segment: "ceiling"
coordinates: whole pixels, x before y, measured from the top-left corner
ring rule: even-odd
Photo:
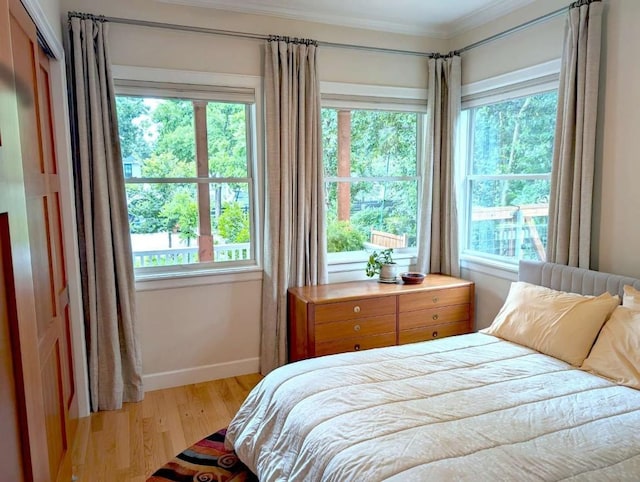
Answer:
[[[245,13],[269,15],[343,26],[441,38],[449,38],[485,23],[531,3],[536,0],[347,0],[158,0],[167,3],[207,7]]]

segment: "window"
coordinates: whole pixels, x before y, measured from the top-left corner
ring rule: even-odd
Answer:
[[[417,215],[420,172],[418,167],[419,141],[423,114],[412,112],[401,112],[386,110],[368,110],[349,108],[322,108],[323,138],[323,156],[326,190],[327,248],[329,253],[343,253],[383,247],[404,248],[416,246]]]
[[[509,97],[497,102],[480,104],[464,110],[462,114],[463,136],[466,141],[465,150],[467,154],[466,197],[467,207],[466,253],[515,264],[520,259],[544,260],[547,237],[550,179],[556,116],[557,90]]]
[[[254,101],[246,91],[226,89],[221,92],[189,86],[155,88],[149,81],[143,85],[133,85],[120,82],[116,99],[134,265],[137,274],[182,272],[195,269],[221,268],[256,264],[253,215],[254,181],[252,176],[253,158]]]

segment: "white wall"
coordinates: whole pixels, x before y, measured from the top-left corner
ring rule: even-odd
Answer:
[[[509,290],[511,283],[517,279],[517,272],[509,271],[483,266],[473,266],[461,268],[461,277],[475,282],[475,329],[478,330],[488,327],[492,322],[503,303]]]
[[[208,284],[181,288],[139,291],[138,310],[143,349],[144,371],[149,388],[174,385],[180,379],[194,381],[218,374],[257,370],[261,285],[256,279],[234,283]],[[640,163],[634,159],[636,148],[633,135],[639,127],[640,67],[634,61],[634,46],[639,44],[640,3],[635,0],[611,0],[605,2],[607,8],[600,122],[597,191],[595,200],[597,220],[594,232],[594,259],[601,269],[640,277],[640,256],[632,256],[640,238],[640,223],[632,216],[640,210],[640,196],[634,195],[640,174]],[[150,0],[113,0],[107,3],[96,0],[62,0],[62,11],[74,10],[105,15],[258,33],[288,35],[337,42],[372,45],[411,50],[448,52],[569,4],[555,0],[538,0],[522,9],[449,41],[374,32],[259,16],[188,7],[173,6]],[[261,45],[259,41],[111,24],[111,50],[113,64],[253,75],[260,75],[262,70]],[[556,18],[463,54],[463,83],[472,82],[561,57],[564,15]],[[322,48],[319,55],[321,80],[424,88],[426,81],[426,62],[424,58],[329,48]],[[477,283],[477,327],[487,326],[501,305],[514,273],[468,267],[462,273]],[[343,274],[334,279],[345,279]]]
[[[564,20],[564,14],[534,25],[503,38],[473,49],[462,54],[462,83],[465,84],[485,79],[555,59],[561,57]],[[557,10],[570,2],[554,0],[538,0],[521,9],[482,26],[462,34],[451,40],[451,49],[459,49],[537,18]]]
[[[219,283],[210,277],[210,284],[196,278],[197,285],[147,290],[148,283],[138,283],[137,310],[142,346],[143,368],[146,390],[258,371],[261,298],[261,281],[254,276],[251,280]],[[63,11],[79,11],[117,17],[137,18],[154,21],[265,34],[279,34],[336,42],[372,45],[420,51],[446,51],[445,41],[287,20],[279,18],[240,14],[200,8],[174,6],[150,0],[113,0],[107,3],[96,0],[63,0]],[[109,26],[112,64],[249,75],[262,75],[262,41],[113,24]],[[345,49],[322,48],[319,54],[321,81],[347,82],[423,88],[426,83],[426,59],[421,57],[384,54]],[[352,278],[353,273],[339,273],[332,277],[332,282]]]
[[[640,125],[640,65],[637,61],[637,47],[640,43],[640,2],[633,0],[605,0],[605,6],[597,144],[595,191],[594,196],[594,223],[592,233],[592,268],[640,278],[640,258],[637,247],[640,243],[640,224],[637,220],[640,209],[640,197],[637,193],[640,180],[640,164],[638,160],[637,135]],[[555,58],[561,57],[565,15],[561,16],[503,39],[463,54],[463,82],[472,82]],[[477,309],[476,325],[480,328],[488,325],[499,309],[510,285],[509,276],[494,276],[471,268],[463,270],[463,275],[477,283]],[[532,19],[559,8],[557,1],[536,1],[526,9],[491,23],[462,38],[455,39],[455,49],[479,39],[521,23],[523,13]]]
[[[601,69],[601,85],[597,144],[596,207],[596,220],[592,239],[595,264],[599,270],[618,273],[640,278],[640,255],[638,249],[640,245],[640,158],[638,147],[640,127],[640,63],[638,59],[638,47],[640,43],[640,2],[633,0],[611,0],[606,2],[603,54]]]
[[[171,385],[180,385],[258,371],[261,280],[252,281],[193,287],[176,288],[154,291],[142,291],[137,293],[138,313],[143,352],[143,371],[145,375],[145,389],[150,390]]]
[[[326,25],[267,16],[248,15],[211,9],[170,5],[152,0],[112,0],[108,2],[97,0],[63,0],[63,9],[153,21],[262,34],[279,34],[342,43],[352,43],[422,51],[446,49],[446,41]],[[262,75],[262,41],[115,24],[110,24],[112,61],[116,64],[254,75]],[[424,87],[426,80],[426,59],[418,57],[384,54],[324,47],[319,54],[321,80],[415,87]]]

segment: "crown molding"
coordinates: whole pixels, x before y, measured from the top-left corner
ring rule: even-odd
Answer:
[[[267,7],[249,2],[238,2],[234,0],[155,0],[161,3],[199,7],[243,13],[270,16],[347,27],[409,35],[424,36],[442,39],[447,38],[447,30],[432,25],[417,23],[408,23],[385,20],[379,20],[313,12],[300,8],[273,6]]]
[[[448,39],[472,29],[531,3],[536,0],[497,0],[488,6],[471,12],[458,20],[445,24],[434,24],[426,22],[403,22],[392,20],[384,20],[308,11],[308,9],[297,7],[272,5],[267,7],[262,4],[248,0],[241,2],[234,0],[155,0],[162,3],[216,9],[241,13],[271,16],[355,28],[443,39]]]

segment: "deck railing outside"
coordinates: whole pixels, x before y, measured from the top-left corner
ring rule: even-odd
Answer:
[[[469,245],[471,250],[492,255],[516,259],[545,260],[545,248],[547,239],[548,223],[548,204],[498,207],[486,208],[473,208]]]
[[[177,248],[137,251],[133,251],[134,267],[168,266],[173,265],[198,263],[198,247],[183,247]],[[250,243],[240,243],[238,244],[228,244],[214,245],[214,261],[232,261],[245,260],[250,258]]]

